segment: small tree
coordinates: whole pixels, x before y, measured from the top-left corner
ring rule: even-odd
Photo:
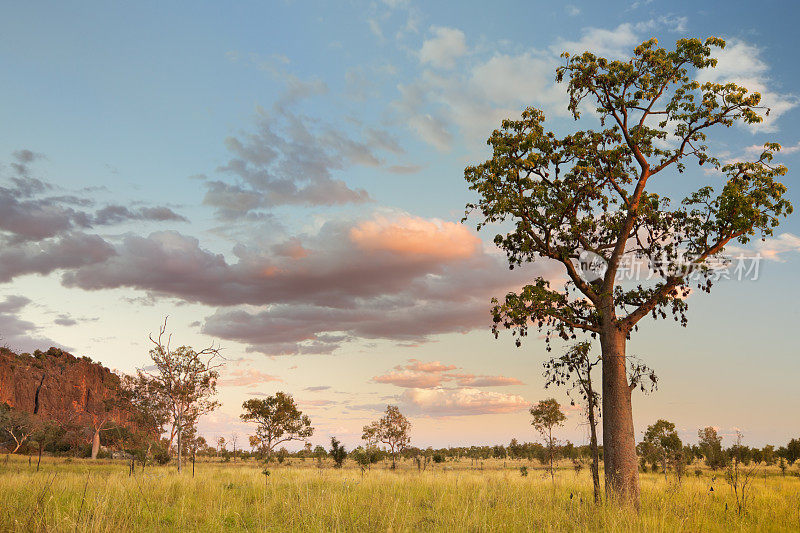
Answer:
[[[256,435],[251,435],[247,437],[253,454],[257,450],[262,452],[262,459],[263,457],[263,451],[261,439]]]
[[[660,461],[663,469],[665,481],[667,480],[668,464],[678,461],[683,461],[683,446],[675,428],[675,424],[666,420],[660,419],[648,427],[645,432],[643,441],[640,444],[644,456],[651,459],[651,462]]]
[[[336,437],[331,437],[331,448],[329,454],[334,461],[334,468],[342,468],[343,463],[347,456],[347,452],[345,448]]]
[[[749,496],[748,489],[757,471],[757,465],[755,464],[749,467],[743,464],[743,455],[745,447],[741,444],[742,440],[742,434],[737,429],[736,434],[736,443],[732,450],[732,459],[726,470],[725,475],[726,482],[729,484],[734,493],[738,514],[743,514],[746,510],[747,500]]]
[[[144,467],[153,447],[159,440],[171,418],[170,402],[168,397],[161,393],[161,388],[158,383],[140,370],[134,375],[122,375],[119,391],[119,405],[125,409],[130,428],[133,434],[131,444],[135,454],[139,456]]]
[[[380,419],[364,427],[362,437],[368,444],[383,443],[389,447],[392,459],[392,469],[396,469],[396,455],[407,447],[411,443],[410,434],[410,429],[411,425],[407,418],[401,414],[397,406],[388,405],[384,416]]]
[[[39,414],[34,426],[34,430],[30,437],[30,441],[36,444],[38,449],[37,472],[39,469],[44,448],[57,442],[64,432],[64,431],[56,421],[43,418]]]
[[[166,318],[155,339],[151,334],[149,338],[154,346],[149,353],[156,369],[152,372],[139,371],[151,380],[153,388],[162,398],[169,409],[170,421],[173,427],[173,432],[177,437],[177,471],[182,472],[182,451],[183,447],[182,436],[185,429],[194,425],[199,416],[215,410],[220,403],[211,399],[216,393],[217,380],[219,375],[217,370],[223,364],[215,364],[215,360],[220,356],[219,349],[213,345],[198,352],[188,346],[181,346],[175,349],[171,347],[171,334],[166,334],[167,320]]]
[[[298,409],[292,396],[283,392],[278,392],[273,396],[261,399],[250,399],[244,402],[242,406],[245,412],[239,417],[246,422],[253,422],[257,424],[257,435],[260,440],[265,453],[265,460],[269,464],[275,445],[295,440],[304,440],[312,436],[314,431],[309,418]]]
[[[593,357],[590,352],[591,348],[590,342],[583,341],[576,344],[569,348],[565,354],[559,358],[553,358],[544,363],[545,370],[544,375],[546,379],[545,387],[552,385],[571,385],[567,392],[573,405],[575,401],[571,394],[576,389],[584,404],[590,432],[591,471],[593,483],[593,494],[595,503],[600,503],[599,460],[599,449],[597,437],[597,416],[599,412],[600,393],[595,390],[592,380],[592,371],[601,361],[600,357]]]
[[[717,470],[726,466],[727,460],[721,446],[722,438],[718,436],[716,429],[712,427],[707,427],[698,431],[699,445],[702,454],[705,459],[706,465],[713,470]]]
[[[792,438],[789,442],[785,448],[786,454],[786,458],[790,465],[796,461],[800,459],[800,438]]]
[[[370,464],[370,454],[362,447],[360,446],[351,452],[351,456],[355,462],[359,465],[362,475],[369,468]]]
[[[543,437],[548,452],[549,468],[551,479],[554,483],[554,460],[555,448],[557,440],[553,436],[552,432],[555,427],[562,426],[566,418],[559,404],[556,399],[550,398],[539,402],[530,408],[530,413],[532,417],[532,425]]]
[[[29,438],[34,433],[35,425],[31,415],[27,412],[11,408],[7,403],[0,405],[0,438],[3,438],[2,442],[10,444],[10,454],[16,453],[19,449]]]
[[[775,462],[775,449],[774,445],[766,445],[762,450],[762,459],[767,466],[772,466]]]
[[[236,460],[236,452],[237,448],[236,447],[238,440],[239,436],[237,432],[232,432],[230,436],[230,441],[232,445],[233,451],[232,450],[233,459],[234,463]]]

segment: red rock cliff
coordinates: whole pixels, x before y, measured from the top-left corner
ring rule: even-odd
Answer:
[[[112,396],[119,383],[119,377],[108,369],[86,358],[78,358],[57,348],[51,348],[46,352],[36,351],[34,355],[16,354],[7,349],[0,348],[0,404],[7,403],[14,408],[41,415],[47,418],[54,418],[77,415],[82,417],[104,412],[103,401]]]

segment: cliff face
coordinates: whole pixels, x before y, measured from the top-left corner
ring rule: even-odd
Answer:
[[[56,348],[51,348],[46,352],[37,352],[33,355],[18,355],[6,349],[0,349],[0,404],[7,403],[14,408],[48,418],[77,417],[90,419],[95,415],[105,412],[104,400],[113,396],[115,390],[119,383],[119,377],[108,369],[86,358],[79,358]]]

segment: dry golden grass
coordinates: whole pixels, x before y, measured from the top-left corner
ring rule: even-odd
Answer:
[[[173,467],[151,467],[130,477],[125,462],[46,459],[40,472],[28,466],[27,458],[13,457],[7,462],[0,460],[0,531],[91,531],[101,532],[142,531],[579,531],[800,531],[800,478],[771,471],[755,479],[746,515],[736,515],[733,495],[720,474],[712,483],[712,473],[705,470],[701,476],[688,475],[680,486],[655,474],[643,474],[641,512],[608,504],[596,506],[592,503],[590,478],[586,468],[578,475],[565,465],[558,473],[555,485],[530,463],[486,462],[483,470],[470,467],[469,461],[436,465],[421,473],[408,461],[396,471],[376,467],[362,475],[351,463],[347,469],[318,468],[311,460],[274,468],[266,479],[256,461],[231,463],[198,463],[196,477],[192,478],[190,466],[180,477]],[[529,466],[530,475],[523,477],[518,471],[520,463]]]

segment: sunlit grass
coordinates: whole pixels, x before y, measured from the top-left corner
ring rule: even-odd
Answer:
[[[641,512],[608,504],[594,506],[588,468],[577,474],[565,466],[558,472],[555,485],[530,463],[487,461],[483,469],[471,467],[469,461],[436,465],[421,473],[408,461],[395,472],[379,466],[363,474],[352,465],[342,470],[317,467],[313,461],[294,461],[291,466],[273,467],[267,479],[261,472],[264,467],[253,462],[198,463],[195,478],[191,474],[191,465],[179,476],[173,467],[151,467],[130,477],[125,462],[45,459],[40,472],[24,458],[13,457],[7,462],[0,460],[0,530],[7,531],[299,531],[404,531],[415,530],[454,531],[582,530],[641,531],[800,531],[800,478],[772,471],[755,479],[746,514],[738,516],[733,496],[722,475],[704,471],[700,477],[686,476],[680,485],[657,474],[643,474]],[[517,467],[523,463],[530,468],[530,475],[522,477]]]

